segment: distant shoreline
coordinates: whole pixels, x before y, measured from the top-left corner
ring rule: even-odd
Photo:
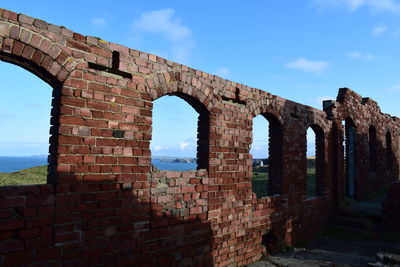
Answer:
[[[47,155],[38,155],[22,156],[12,156],[4,155],[0,155],[0,158],[46,158],[49,156]]]

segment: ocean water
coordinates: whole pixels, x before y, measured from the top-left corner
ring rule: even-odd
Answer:
[[[152,159],[152,164],[157,168],[160,170],[182,171],[195,170],[196,170],[197,166],[197,164],[195,163],[179,163],[163,162],[157,159]]]
[[[0,172],[13,172],[37,166],[47,165],[47,157],[10,157],[0,156]],[[185,171],[190,170],[196,170],[197,164],[195,163],[179,163],[163,162],[157,159],[153,159],[152,162],[159,170]]]
[[[13,172],[37,166],[47,165],[47,157],[10,157],[0,156],[0,172]]]

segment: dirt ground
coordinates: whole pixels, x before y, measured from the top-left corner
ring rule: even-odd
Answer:
[[[304,247],[289,248],[284,252],[271,256],[264,256],[259,262],[249,265],[249,267],[276,266],[297,266],[301,267],[328,266],[400,266],[400,240],[383,241],[373,240],[360,236],[355,236],[351,232],[346,239],[346,232],[338,233],[333,233],[337,236],[332,236],[332,231],[327,230]]]
[[[286,248],[285,251],[271,256],[265,256],[258,262],[248,265],[249,267],[278,266],[312,267],[317,266],[400,266],[400,230],[388,230],[384,223],[384,215],[381,208],[384,198],[383,194],[367,201],[357,202],[353,201],[343,208],[342,217],[344,213],[346,218],[354,217],[356,221],[366,228],[359,229],[355,228],[338,227],[337,225],[331,225],[323,229],[316,238],[295,247]]]

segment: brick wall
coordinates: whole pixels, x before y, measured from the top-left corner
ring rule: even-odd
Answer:
[[[399,171],[398,138],[399,120],[381,113],[375,101],[360,96],[348,89],[340,89],[337,101],[326,103],[323,111],[290,101],[263,91],[217,77],[159,57],[88,36],[23,15],[0,9],[0,59],[20,66],[37,75],[53,87],[53,94],[48,184],[0,188],[0,265],[5,266],[91,266],[95,265],[140,266],[198,265],[209,266],[239,266],[258,260],[264,252],[314,235],[326,222],[335,206],[342,201],[346,193],[346,176],[343,140],[345,130],[340,121],[351,118],[355,126],[356,157],[355,198],[362,198],[397,179]],[[198,170],[185,172],[155,171],[151,168],[150,144],[152,121],[152,101],[165,95],[175,95],[185,100],[199,113],[198,130]],[[269,173],[274,178],[269,197],[258,199],[252,191],[252,159],[249,151],[252,140],[252,119],[261,113],[272,124],[270,154],[275,167]],[[310,126],[317,132],[318,152],[317,197],[306,198],[306,131]],[[374,157],[379,158],[375,170],[368,169],[370,143],[368,138],[371,124],[375,127]]]

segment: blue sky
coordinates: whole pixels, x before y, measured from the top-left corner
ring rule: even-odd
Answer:
[[[42,19],[53,24],[62,25],[82,34],[96,36],[106,40],[158,55],[225,78],[267,91],[297,102],[320,108],[322,99],[335,99],[339,87],[348,87],[363,95],[377,100],[383,112],[399,116],[398,101],[400,97],[400,48],[400,0],[311,0],[251,1],[246,4],[242,1],[203,1],[199,2],[185,1],[116,1],[68,1],[63,4],[56,4],[52,1],[3,1],[1,7]],[[21,78],[19,87],[14,87],[8,76],[15,77],[14,70],[4,63],[0,64],[2,98],[0,108],[0,125],[4,130],[0,134],[0,155],[21,155],[42,154],[47,152],[48,127],[42,127],[49,116],[39,106],[49,105],[50,98],[47,86],[39,85],[27,78]],[[183,100],[156,100],[154,112],[154,138],[152,145],[153,154],[194,155],[196,122]],[[255,157],[263,156],[267,148],[254,148],[263,144],[265,121],[261,120],[255,134],[253,150]],[[183,125],[178,131],[157,130],[157,119],[168,129],[178,129],[173,122]],[[178,112],[180,121],[164,116],[172,114],[161,110],[171,110],[172,106]],[[29,96],[29,90],[44,92],[36,99]],[[21,90],[25,90],[26,101],[15,100]],[[37,117],[28,119],[24,113]],[[193,127],[186,126],[194,122]],[[29,130],[18,128],[24,126]],[[170,137],[176,137],[173,142]],[[195,129],[190,131],[185,128]]]

